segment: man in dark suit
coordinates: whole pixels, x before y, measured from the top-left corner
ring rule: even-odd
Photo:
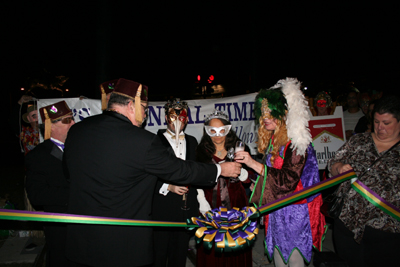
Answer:
[[[146,115],[148,88],[136,82],[118,78],[108,104],[108,109],[100,115],[89,117],[71,128],[66,142],[65,159],[70,179],[70,193],[68,213],[130,219],[151,220],[151,211],[154,188],[158,177],[175,184],[213,185],[220,174],[226,176],[239,176],[241,165],[236,163],[226,163],[219,165],[200,164],[192,161],[183,161],[177,158],[164,147],[158,137],[140,127]],[[68,230],[66,256],[78,266],[145,266],[153,263],[153,231],[152,227],[87,225],[79,224],[70,224]]]
[[[68,184],[64,174],[62,161],[63,155],[64,143],[69,129],[74,123],[71,111],[65,101],[61,101],[52,105],[47,106],[40,109],[40,114],[43,122],[45,122],[45,141],[34,148],[31,152],[27,153],[25,160],[25,165],[27,170],[26,179],[26,189],[28,197],[32,205],[37,206],[41,206],[45,212],[65,213],[67,209],[69,190]],[[68,261],[65,256],[66,228],[65,224],[47,223],[44,226],[45,237],[48,249],[46,266],[68,266]]]
[[[189,218],[194,217],[199,215],[199,211],[197,199],[197,190],[193,187],[189,190],[187,186],[172,184],[159,179],[156,184],[153,201],[153,219],[158,221],[185,222]],[[183,133],[188,121],[187,113],[188,109],[187,103],[177,99],[173,99],[165,104],[164,108],[167,125],[167,129],[159,130],[157,134],[165,147],[179,158],[183,160],[195,160],[196,155],[195,151],[198,144],[197,140],[192,136]],[[184,267],[186,264],[186,258],[190,236],[190,232],[184,228],[160,227],[154,228],[154,267],[161,267],[169,266],[178,267]]]

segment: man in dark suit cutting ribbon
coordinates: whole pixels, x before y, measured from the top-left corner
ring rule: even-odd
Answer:
[[[213,185],[219,175],[230,176],[239,176],[241,165],[237,163],[225,163],[218,166],[214,164],[202,164],[191,161],[184,161],[177,158],[167,150],[158,137],[140,127],[146,115],[148,96],[148,87],[136,82],[124,79],[118,79],[109,100],[108,109],[100,115],[89,117],[72,127],[66,142],[65,159],[70,179],[70,190],[69,213],[87,215],[144,220],[152,220],[151,211],[154,188],[158,177],[175,184],[188,185]],[[72,224],[68,226],[67,247],[67,257],[79,266],[145,266],[153,263],[153,229],[148,227],[106,226],[94,225]]]

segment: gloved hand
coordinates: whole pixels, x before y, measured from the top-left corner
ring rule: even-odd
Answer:
[[[197,199],[199,203],[199,211],[204,215],[206,212],[211,210],[211,207],[205,197],[204,191],[201,189],[197,189],[198,195],[197,194]]]
[[[242,168],[241,167],[241,172],[238,178],[239,180],[243,182],[243,181],[247,180],[248,176],[248,173],[246,169]]]

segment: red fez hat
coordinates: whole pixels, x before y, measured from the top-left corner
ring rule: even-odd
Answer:
[[[60,101],[60,102],[40,108],[39,110],[41,118],[45,125],[45,135],[44,139],[46,140],[50,138],[51,130],[51,123],[52,123],[65,117],[73,115],[72,114],[72,112],[65,101]]]
[[[110,93],[114,91],[115,85],[118,80],[119,79],[115,79],[113,80],[101,83],[100,85],[100,89],[103,94],[103,90],[105,94],[106,94]]]
[[[115,86],[113,94],[118,94],[134,100],[135,104],[135,118],[137,122],[141,124],[143,120],[141,112],[141,102],[146,102],[147,104],[148,98],[148,87],[139,83],[129,80],[121,78],[119,78]]]
[[[113,93],[119,94],[132,99],[135,100],[135,97],[139,97],[141,101],[146,102],[148,101],[148,87],[137,82],[121,78],[119,79],[118,79],[115,85]]]
[[[49,120],[50,118],[51,122],[53,122],[68,116],[68,115],[72,115],[72,112],[69,107],[65,101],[61,101],[54,104],[43,107],[39,110],[42,120],[43,122],[47,118],[45,114],[45,110],[47,112]]]

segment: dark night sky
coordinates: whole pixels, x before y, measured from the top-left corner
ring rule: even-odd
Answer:
[[[27,77],[33,76],[45,66],[50,72],[65,74],[71,78],[66,84],[71,90],[71,94],[98,97],[98,84],[106,80],[123,77],[149,85],[150,94],[160,94],[165,92],[190,90],[198,74],[213,75],[235,93],[242,93],[247,89],[255,91],[262,87],[272,86],[277,80],[288,76],[297,77],[306,85],[320,89],[330,83],[346,83],[353,81],[360,90],[372,89],[379,84],[388,88],[399,74],[398,5],[382,5],[378,2],[358,4],[327,4],[324,0],[310,4],[300,0],[294,5],[269,3],[274,1],[263,1],[259,3],[229,2],[208,4],[203,1],[186,1],[181,4],[128,1],[90,1],[91,4],[56,1],[28,1],[24,0],[6,4],[7,15],[3,28],[3,40],[9,47],[2,53],[6,63],[7,86],[12,91],[26,85]]]

